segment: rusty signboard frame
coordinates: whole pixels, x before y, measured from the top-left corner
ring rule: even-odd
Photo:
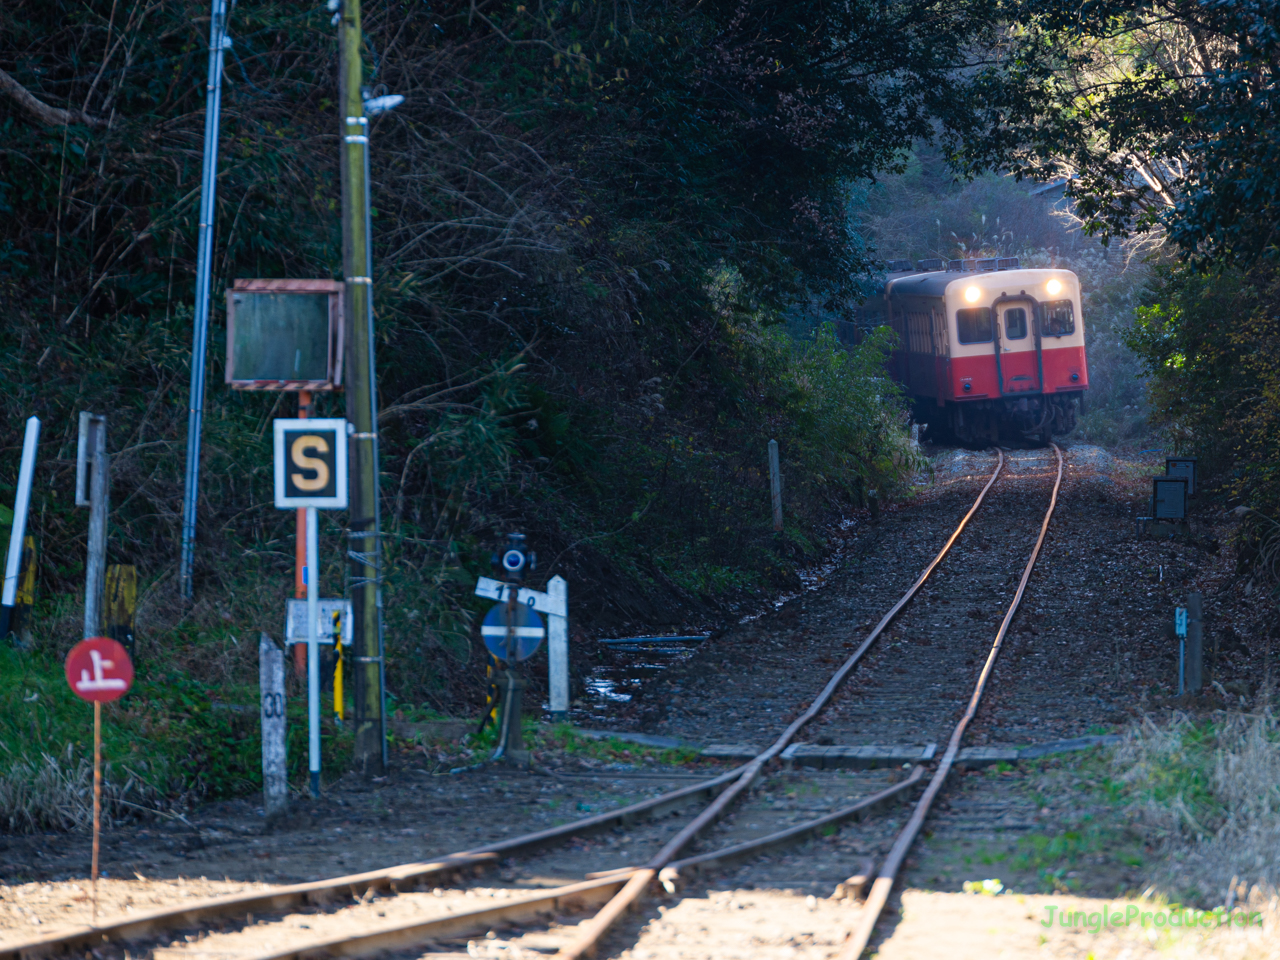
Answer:
[[[322,279],[237,279],[226,292],[227,326],[227,354],[225,380],[233,389],[269,391],[334,391],[342,388],[344,341],[343,282]],[[236,343],[236,310],[235,295],[245,293],[273,293],[324,294],[328,296],[327,372],[325,379],[252,379],[237,377],[234,365],[234,355]]]

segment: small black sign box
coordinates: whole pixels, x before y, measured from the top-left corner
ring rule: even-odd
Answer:
[[[1186,477],[1165,477],[1153,477],[1152,517],[1157,520],[1185,520],[1187,515],[1186,507],[1188,483]]]
[[[1196,496],[1196,474],[1198,457],[1168,457],[1166,461],[1166,475],[1172,477],[1184,477],[1187,481],[1187,495],[1192,497]]]
[[[308,507],[327,509],[344,509],[347,505],[347,440],[346,421],[341,419],[279,419],[274,422],[275,456],[275,506],[281,509],[294,509]]]

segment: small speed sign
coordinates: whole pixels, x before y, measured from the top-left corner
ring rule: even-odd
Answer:
[[[347,422],[343,419],[276,419],[274,423],[274,480],[275,506],[280,509],[312,508],[343,509],[347,507]]]

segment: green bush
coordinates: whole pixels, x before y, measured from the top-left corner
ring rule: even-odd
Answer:
[[[1206,272],[1184,265],[1162,269],[1139,314],[1129,342],[1149,371],[1152,422],[1171,439],[1178,453],[1198,455],[1207,486],[1242,499],[1250,506],[1273,512],[1280,506],[1280,446],[1274,442],[1280,430],[1280,313],[1280,273],[1265,264],[1246,274],[1236,271]]]
[[[123,820],[189,806],[196,801],[241,795],[261,789],[261,741],[256,689],[205,684],[171,670],[140,675],[130,692],[120,700],[103,706],[103,764],[105,809],[108,820]],[[6,646],[0,649],[0,828],[16,831],[83,827],[90,821],[94,709],[69,690],[62,664],[41,654],[27,654]],[[304,702],[296,698],[288,704],[289,780],[301,786],[307,782],[307,722]],[[350,736],[326,720],[324,731],[324,778],[340,776],[350,758]]]

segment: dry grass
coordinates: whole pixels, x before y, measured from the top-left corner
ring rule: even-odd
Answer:
[[[1228,900],[1271,901],[1280,882],[1280,725],[1268,709],[1260,714],[1224,713],[1208,724],[1179,713],[1163,725],[1147,718],[1133,728],[1114,752],[1112,762],[1131,798],[1130,812],[1166,856],[1153,879],[1171,896],[1207,900],[1212,906]]]
[[[69,744],[64,752],[57,757],[44,753],[38,761],[9,757],[0,776],[0,829],[14,833],[28,833],[49,830],[89,829],[92,825],[93,779],[91,758],[76,755]],[[156,791],[128,768],[122,783],[112,766],[108,765],[104,772],[102,790],[102,821],[104,826],[157,813],[161,799]],[[0,742],[0,750],[8,752]]]

